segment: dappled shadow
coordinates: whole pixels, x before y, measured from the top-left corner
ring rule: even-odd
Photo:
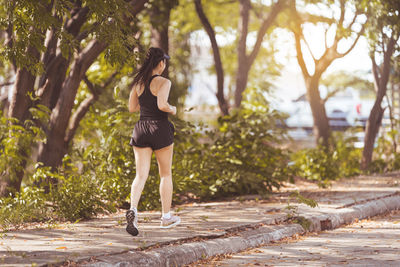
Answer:
[[[347,264],[361,266],[399,266],[400,236],[400,225],[397,223],[400,218],[400,211],[396,211],[393,215],[386,216],[386,218],[376,218],[356,223],[342,228],[329,231],[324,231],[317,234],[313,233],[307,236],[292,239],[288,238],[287,239],[269,244],[234,255],[231,259],[227,259],[219,261],[213,261],[213,266],[245,266],[262,265],[266,264],[274,266],[297,266],[301,265],[312,266],[333,266]],[[382,227],[382,222],[389,226]]]

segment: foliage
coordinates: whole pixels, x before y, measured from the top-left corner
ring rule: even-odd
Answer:
[[[376,52],[381,53],[385,50],[380,47],[380,46],[393,36],[396,41],[399,37],[400,31],[400,22],[399,18],[400,2],[396,0],[387,0],[383,1],[373,0],[362,0],[358,2],[358,8],[364,12],[368,15],[368,21],[366,29],[366,36],[372,53]],[[399,48],[397,45],[397,49]]]
[[[129,140],[134,123],[138,119],[137,114],[133,115],[127,112],[127,104],[117,99],[113,108],[102,111],[96,108],[91,108],[86,117],[82,121],[81,131],[77,134],[74,145],[69,153],[73,162],[81,162],[81,168],[80,172],[89,174],[97,180],[105,195],[105,200],[115,203],[121,203],[127,200],[130,190],[130,185],[134,177],[135,170],[134,157],[132,149],[129,145]]]
[[[30,120],[26,120],[22,125],[16,118],[6,118],[0,110],[0,173],[2,174],[7,173],[10,180],[13,181],[17,179],[18,172],[22,171],[23,162],[31,160],[32,145],[37,144],[40,142],[45,142],[46,139],[44,131],[36,125],[34,121]],[[48,109],[44,106],[38,105],[29,109],[34,120],[41,122],[48,120]],[[13,194],[16,192],[10,192]]]
[[[279,189],[281,181],[287,180],[287,173],[286,164],[289,156],[282,150],[273,145],[278,141],[275,136],[270,131],[274,122],[272,115],[265,113],[257,113],[247,110],[240,110],[228,116],[218,118],[219,127],[219,131],[215,133],[212,143],[206,149],[210,152],[208,166],[213,172],[209,174],[210,190],[208,194],[217,196],[256,193],[263,195],[271,191],[275,187]]]
[[[2,0],[0,6],[0,30],[8,30],[9,26],[13,33],[13,45],[9,46],[2,46],[0,49],[0,58],[14,62],[19,67],[27,67],[32,73],[39,74],[44,71],[43,62],[29,54],[30,53],[26,48],[31,47],[42,53],[47,49],[43,44],[47,30],[53,30],[60,43],[60,49],[64,58],[69,58],[72,54],[74,50],[78,50],[80,44],[78,40],[63,26],[65,21],[74,15],[75,9],[80,3],[82,7],[89,9],[86,17],[87,21],[83,26],[83,30],[87,31],[87,39],[84,39],[83,44],[89,43],[89,39],[95,38],[100,41],[104,41],[108,44],[105,55],[110,63],[115,64],[133,63],[135,61],[132,52],[132,47],[137,43],[133,35],[135,28],[129,23],[127,23],[127,19],[133,17],[129,12],[129,2],[122,0],[100,1],[85,0],[78,3],[74,3],[68,0],[52,1],[46,1],[42,0],[33,2],[28,0],[18,1],[6,1]]]
[[[279,148],[280,138],[284,137],[284,130],[277,127],[283,118],[278,112],[269,109],[266,101],[260,90],[256,88],[248,88],[245,92],[245,97],[243,103],[243,108],[232,111],[230,115],[218,118],[218,130],[210,133],[211,142],[206,145],[206,151],[209,151],[208,159],[212,159],[208,163],[208,168],[213,170],[209,174],[210,191],[207,193],[211,196],[215,195],[218,196],[256,193],[264,195],[271,191],[275,187],[279,189],[280,183],[288,178],[289,173],[287,168],[287,164],[289,157],[287,152]]]
[[[345,91],[348,87],[358,90],[361,98],[365,98],[375,96],[374,86],[372,82],[365,78],[366,73],[360,72],[350,73],[343,71],[337,71],[325,76],[320,82],[320,84],[326,87],[328,96],[333,96],[337,93],[341,91]]]
[[[319,186],[324,187],[328,186],[331,180],[335,180],[342,177],[347,177],[356,175],[360,173],[359,164],[361,157],[361,151],[353,146],[354,141],[354,137],[349,137],[345,138],[342,134],[336,133],[332,137],[331,143],[336,146],[326,147],[321,144],[319,144],[314,148],[303,149],[293,154],[293,162],[294,160],[293,168],[297,175],[315,181],[317,181]]]
[[[298,210],[298,206],[289,204],[292,198],[296,198],[299,203],[302,203],[314,208],[318,206],[318,203],[314,200],[310,198],[307,198],[301,195],[298,190],[295,191],[290,193],[290,194],[287,200],[287,204],[285,208],[286,212],[286,221],[290,221],[291,222],[300,224],[303,228],[305,230],[309,230],[310,227],[312,222],[308,219],[302,216],[299,216]]]
[[[42,181],[39,187],[32,185],[22,187],[20,192],[17,192],[14,197],[0,198],[0,225],[4,230],[12,226],[17,226],[22,223],[30,221],[65,220],[75,220],[85,218],[89,218],[100,212],[115,211],[114,207],[104,200],[106,192],[101,187],[95,177],[91,177],[87,173],[82,175],[78,172],[77,167],[73,165],[70,158],[67,155],[63,160],[63,164],[56,172],[52,172],[50,167],[43,167],[41,163],[37,164],[31,179],[34,181]],[[50,188],[49,193],[45,193],[44,188],[45,182],[48,177],[57,178],[58,182],[56,185],[50,184]]]
[[[46,203],[46,196],[43,189],[32,186],[33,187],[25,187],[21,188],[21,191],[16,193],[14,197],[0,198],[0,226],[4,231],[12,226],[17,226],[25,222],[32,221],[43,221],[44,219],[49,217],[49,215]]]
[[[79,173],[77,166],[73,165],[69,156],[65,156],[63,160],[63,166],[56,172],[51,172],[50,167],[38,167],[35,174],[37,178],[48,177],[57,178],[57,185],[50,184],[50,192],[48,198],[53,203],[54,211],[58,218],[73,220],[89,218],[100,212],[111,211],[115,211],[115,209],[109,202],[104,201],[106,194],[96,177],[91,176],[90,173]]]
[[[374,150],[374,156],[372,161],[370,165],[367,170],[367,172],[372,173],[380,173],[394,171],[400,169],[400,153],[396,152],[398,144],[394,145],[394,142],[398,142],[396,141],[399,140],[399,134],[396,129],[388,130],[386,133],[384,128],[380,130],[384,131],[383,132],[377,141],[377,144]]]

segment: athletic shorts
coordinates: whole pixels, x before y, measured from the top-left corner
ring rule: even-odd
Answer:
[[[129,144],[132,146],[143,147],[150,147],[154,150],[160,149],[167,146],[171,145],[174,141],[174,136],[175,128],[172,122],[165,120],[138,120],[134,127],[131,139]]]

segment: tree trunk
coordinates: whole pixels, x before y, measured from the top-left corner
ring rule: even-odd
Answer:
[[[381,123],[384,111],[381,106],[381,103],[377,103],[380,101],[375,101],[373,108],[371,110],[369,117],[367,121],[365,134],[364,141],[364,147],[362,155],[361,168],[364,170],[366,170],[371,162],[372,158],[375,140],[380,128]]]
[[[12,97],[10,103],[9,113],[8,116],[15,118],[22,122],[26,120],[29,116],[29,109],[31,106],[32,102],[28,94],[28,93],[33,95],[34,91],[35,76],[25,68],[21,69],[18,69],[16,76],[15,84],[12,90]],[[33,47],[29,47],[26,53],[37,59],[40,57],[39,52]]]
[[[157,3],[154,3],[149,11],[150,15],[151,29],[151,46],[160,48],[164,50],[164,52],[168,54],[169,50],[169,41],[168,32],[170,17],[171,7],[166,3],[162,3],[161,5],[157,5]],[[168,78],[169,76],[168,66],[167,65],[163,73],[163,76]]]
[[[240,64],[239,64],[237,73],[236,77],[236,81],[235,100],[235,107],[238,108],[240,107],[243,96],[243,92],[244,92],[247,86],[248,79],[249,69],[244,63]]]
[[[323,146],[329,146],[329,139],[331,132],[328,118],[326,114],[326,111],[324,103],[320,96],[319,89],[319,78],[314,77],[310,77],[306,82],[307,92],[307,98],[310,104],[311,109],[314,123],[313,131],[316,138],[317,142],[322,141]]]
[[[250,54],[247,54],[247,41],[249,22],[250,17],[251,1],[249,0],[239,0],[239,9],[240,15],[238,31],[239,31],[238,54],[238,67],[236,77],[235,104],[236,108],[240,107],[242,99],[242,95],[247,86],[249,72],[258,54],[262,44],[263,39],[267,31],[273,24],[277,16],[285,6],[287,0],[278,0],[275,4],[271,5],[271,9],[267,17],[263,19],[260,27],[257,33],[257,36],[255,44]]]
[[[5,172],[5,173],[0,176],[0,198],[3,197],[7,197],[9,196],[14,197],[16,192],[18,192],[20,188],[24,171],[25,170],[17,171],[15,177],[8,172],[12,171],[8,168]],[[21,163],[21,165],[25,166],[26,165],[26,161],[24,159]],[[18,178],[21,177],[21,179]]]
[[[47,50],[43,56],[43,61],[45,65],[45,74],[40,79],[39,87],[37,95],[40,97],[39,103],[46,106],[51,110],[54,108],[60,95],[62,85],[65,80],[66,75],[70,62],[70,58],[64,58],[60,51],[57,52],[57,39],[54,31],[49,31],[46,43]],[[82,26],[87,19],[87,15],[89,11],[88,6],[83,8],[76,8],[72,11],[71,16],[64,24],[65,31],[72,35],[75,39],[79,35]]]
[[[72,139],[71,133],[75,132],[72,128],[77,126],[70,125],[71,114],[77,92],[81,82],[85,76],[87,70],[97,58],[106,48],[107,44],[94,39],[89,43],[75,59],[69,71],[69,75],[62,84],[59,96],[50,117],[50,121],[46,131],[47,139],[47,143],[39,145],[38,161],[43,162],[45,166],[50,166],[53,170],[62,163],[62,159],[67,152],[69,144]],[[83,21],[87,11],[82,9],[73,17],[76,20],[70,23],[71,31],[78,33],[77,27],[82,26],[79,22]],[[129,11],[134,16],[138,14],[143,9],[145,4],[148,0],[142,0],[138,1],[130,1]],[[58,60],[57,57],[53,59]]]
[[[201,0],[195,0],[196,11],[201,22],[209,37],[211,45],[213,51],[213,55],[215,66],[216,73],[217,77],[217,91],[216,95],[221,113],[223,115],[229,115],[229,106],[225,98],[224,91],[224,72],[222,62],[218,45],[216,40],[215,33],[209,21],[204,12],[201,4]]]
[[[18,119],[19,123],[23,123],[30,115],[29,110],[32,104],[32,102],[28,94],[34,94],[34,90],[35,76],[25,68],[17,70],[15,85],[14,83],[12,98],[10,102],[8,117]],[[18,171],[14,171],[14,175],[12,169],[16,168],[15,164],[10,164],[4,172],[0,176],[0,197],[4,197],[19,191],[26,165],[26,153],[22,147],[18,146],[16,153],[22,156],[23,158],[18,167]],[[40,55],[36,48],[29,46],[26,53],[38,59]],[[9,135],[13,135],[11,131]]]
[[[62,163],[62,159],[67,152],[69,143],[69,139],[66,136],[68,126],[77,91],[81,82],[84,77],[87,70],[95,60],[106,47],[107,45],[98,41],[94,40],[78,55],[71,67],[71,70],[69,75],[65,81],[61,90],[60,96],[55,107],[52,112],[47,133],[47,143],[39,145],[38,161],[43,162],[45,166],[49,166],[54,169]]]
[[[28,93],[34,95],[34,87],[36,76],[29,72],[26,68],[17,70],[16,81],[13,90],[13,94],[9,109],[9,117],[17,118],[21,123],[30,118],[29,108],[36,104],[29,97]],[[51,61],[47,66],[47,72],[46,73],[49,78],[43,88],[38,90],[39,96],[43,96],[42,92],[48,92],[52,93],[58,90],[52,90],[52,89],[61,87],[61,84],[64,78],[65,73],[68,67],[68,61],[62,57],[60,52],[57,62],[62,64],[55,64]],[[24,175],[24,170],[26,166],[26,159],[24,158],[19,167],[21,169],[11,176],[12,170],[7,170],[0,178],[2,185],[0,188],[0,196],[4,196],[10,193],[18,192]],[[51,97],[41,99],[41,104],[45,104],[50,109],[54,107],[54,103],[58,95],[53,94]],[[73,16],[73,19],[69,20],[68,27],[65,29],[68,30],[72,27],[77,28],[76,23],[74,23],[77,18],[83,23],[88,10],[86,7],[87,10],[83,16]],[[37,61],[41,56],[35,47],[28,47],[27,54],[34,57]],[[25,153],[24,149],[18,146],[20,149],[16,150],[18,155],[24,155]],[[43,58],[47,62],[49,62],[51,53],[46,53]],[[48,45],[54,44],[51,37]],[[49,50],[54,51],[53,46],[49,46]],[[9,168],[15,168],[12,164]],[[51,9],[52,5],[49,5],[49,10]],[[81,25],[78,25],[79,29]],[[29,155],[25,155],[27,158]],[[46,77],[45,75],[41,77]]]
[[[239,34],[239,39],[237,52],[238,54],[238,66],[236,76],[235,102],[235,108],[241,107],[240,106],[242,98],[242,94],[245,89],[247,84],[248,74],[248,66],[246,48],[247,48],[246,44],[247,40],[249,20],[249,13],[251,6],[250,0],[239,0],[239,10],[240,16],[238,28]]]
[[[373,53],[371,57],[372,63],[372,69],[374,76],[374,80],[377,96],[373,107],[370,113],[367,123],[365,133],[363,155],[362,153],[361,168],[362,170],[366,170],[371,162],[372,158],[375,140],[380,128],[384,111],[381,106],[382,100],[386,94],[387,88],[387,84],[389,80],[390,70],[391,64],[391,60],[398,37],[396,39],[394,36],[395,33],[393,33],[387,45],[386,49],[383,53],[384,58],[381,68],[377,66],[374,55]]]

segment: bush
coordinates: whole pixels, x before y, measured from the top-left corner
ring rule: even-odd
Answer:
[[[289,152],[279,148],[280,141],[285,138],[285,130],[276,126],[282,124],[283,118],[281,114],[269,109],[269,105],[260,89],[256,88],[249,88],[245,91],[241,109],[232,109],[229,116],[220,116],[217,121],[216,129],[205,132],[207,142],[197,150],[202,152],[197,154],[201,157],[199,162],[191,169],[194,176],[199,178],[196,194],[203,200],[220,197],[247,194],[256,194],[267,195],[275,187],[279,189],[281,182],[287,180],[290,175],[287,165],[289,158]]]
[[[373,158],[367,170],[368,173],[380,173],[394,171],[400,169],[400,154],[395,149],[394,140],[398,142],[399,134],[397,130],[389,130],[386,134],[382,134],[382,136],[378,138],[377,145],[374,150]],[[396,144],[396,148],[397,146],[400,144]]]
[[[14,197],[0,198],[0,225],[3,231],[7,229],[12,226],[18,227],[19,224],[30,221],[42,221],[49,217],[49,212],[48,207],[46,203],[46,197],[43,190],[39,188],[35,187],[23,187],[20,192],[17,192]]]
[[[354,147],[353,145],[354,141],[354,137],[346,138],[340,133],[334,133],[331,138],[332,138],[330,143],[335,145],[330,147],[326,147],[321,144],[314,148],[304,149],[294,153],[292,158],[294,162],[292,167],[297,175],[313,181],[317,181],[319,186],[326,187],[329,185],[331,180],[335,180],[339,178],[353,176],[361,173],[359,166],[359,164],[361,157],[361,150]]]
[[[249,109],[242,109],[233,111],[231,115],[218,118],[218,130],[211,135],[211,143],[207,145],[206,150],[208,152],[206,164],[208,170],[213,170],[207,172],[209,188],[203,195],[216,197],[246,194],[258,194],[265,195],[272,191],[273,187],[280,188],[281,182],[287,180],[289,175],[287,167],[289,157],[287,152],[277,147],[279,134],[280,129],[276,129],[276,120],[280,118],[277,113],[271,112],[267,108],[256,111]]]

